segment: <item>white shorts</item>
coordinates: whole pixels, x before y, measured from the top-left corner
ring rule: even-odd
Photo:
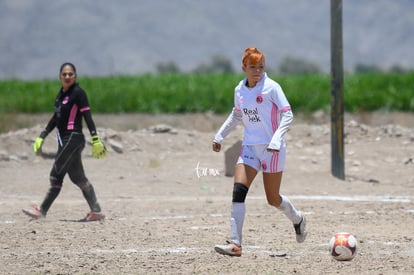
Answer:
[[[268,145],[243,145],[240,155],[238,159],[237,164],[244,164],[250,166],[259,172],[260,168],[263,172],[269,173],[273,173],[280,172],[284,170],[286,154],[286,147],[284,143],[279,152],[267,152]]]

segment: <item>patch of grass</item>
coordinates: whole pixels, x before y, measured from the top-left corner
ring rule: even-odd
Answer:
[[[202,112],[229,113],[233,105],[233,96],[234,88],[245,75],[239,74],[178,74],[155,75],[96,77],[86,77],[77,79],[81,86],[86,91],[94,113],[187,113]],[[400,74],[379,74],[345,75],[344,80],[344,103],[346,112],[380,110],[409,112],[414,110],[414,73]],[[59,81],[51,80],[25,81],[14,80],[0,80],[0,113],[53,113],[53,103],[60,85]],[[294,111],[311,112],[317,110],[329,111],[331,98],[330,75],[283,76],[269,75],[280,83]]]

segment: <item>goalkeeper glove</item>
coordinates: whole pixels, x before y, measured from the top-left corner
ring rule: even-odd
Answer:
[[[92,156],[96,158],[101,159],[105,158],[107,154],[107,149],[101,140],[98,136],[99,135],[93,135],[91,139],[92,139]]]
[[[36,138],[33,145],[33,150],[36,155],[40,155],[42,152],[42,147],[44,140],[44,138],[40,137],[40,136]]]

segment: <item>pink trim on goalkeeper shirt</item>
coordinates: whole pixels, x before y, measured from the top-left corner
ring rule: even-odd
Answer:
[[[73,130],[74,128],[75,121],[78,109],[78,107],[75,103],[75,105],[73,105],[71,110],[68,122],[67,129],[68,130]]]
[[[82,112],[90,110],[90,107],[88,106],[86,107],[85,107],[81,109],[80,108],[80,112]]]

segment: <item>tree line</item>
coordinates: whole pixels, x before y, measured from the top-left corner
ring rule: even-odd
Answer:
[[[320,74],[324,72],[317,63],[307,59],[288,56],[284,58],[276,69],[270,68],[268,67],[267,72],[272,73],[286,75],[297,75]],[[196,68],[191,71],[194,73],[234,73],[239,71],[234,69],[231,60],[221,55],[212,55],[210,62],[199,64]],[[369,64],[357,63],[354,68],[353,73],[358,74],[383,73],[405,73],[414,72],[413,68],[406,68],[398,64],[393,65],[390,67],[385,69],[375,64]],[[156,64],[156,69],[157,73],[180,73],[181,70],[177,64],[171,60],[167,62],[163,62]]]

